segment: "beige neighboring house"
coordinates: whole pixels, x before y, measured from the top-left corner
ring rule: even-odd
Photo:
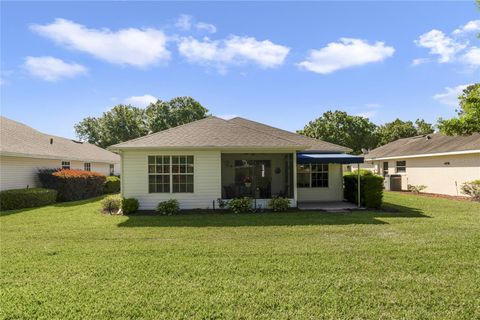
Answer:
[[[182,209],[213,208],[217,199],[229,199],[246,196],[254,198],[256,205],[265,208],[269,199],[275,196],[282,196],[291,199],[291,205],[296,206],[298,202],[343,201],[343,175],[342,164],[349,163],[363,162],[363,157],[353,156],[346,154],[350,149],[238,117],[230,120],[213,117],[203,119],[109,147],[109,149],[119,153],[122,160],[122,196],[138,198],[141,209],[154,209],[159,202],[174,198],[178,200]]]
[[[47,168],[64,168],[79,169],[98,172],[106,175],[119,174],[120,170],[120,157],[116,154],[91,144],[42,133],[24,124],[0,116],[0,190],[14,189],[39,186],[37,175],[38,169]]]
[[[457,196],[462,195],[460,191],[461,185],[465,182],[480,179],[480,133],[469,136],[448,136],[437,133],[409,138],[400,139],[375,149],[365,155],[365,161],[374,165],[375,172],[385,177],[385,186],[387,190],[407,190],[408,185],[423,185],[427,187],[424,192]]]

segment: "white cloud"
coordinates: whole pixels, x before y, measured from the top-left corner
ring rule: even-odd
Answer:
[[[197,30],[203,30],[213,34],[214,33],[217,31],[215,26],[212,24],[207,23],[203,22],[200,22],[195,25],[195,26]]]
[[[114,31],[107,29],[90,29],[80,24],[64,19],[56,19],[53,23],[44,25],[32,25],[31,29],[39,34],[52,40],[58,44],[71,49],[88,53],[99,59],[116,64],[125,64],[137,67],[145,67],[149,65],[168,60],[170,58],[170,54],[166,47],[167,38],[161,30],[150,28],[141,29],[131,28]]]
[[[219,70],[223,70],[229,65],[236,65],[248,63],[253,63],[265,68],[271,68],[276,67],[284,63],[284,61],[290,50],[288,47],[276,44],[268,40],[259,41],[252,37],[242,37],[233,35],[226,39],[213,41],[208,38],[200,40],[191,37],[183,38],[179,41],[178,46],[180,54],[186,58],[189,62],[217,66]]]
[[[437,61],[440,63],[458,63],[463,64],[472,70],[473,70],[480,66],[480,49],[477,47],[470,44],[471,38],[476,37],[476,32],[480,30],[480,20],[473,20],[455,30],[449,35],[447,35],[442,31],[434,29],[421,35],[418,39],[414,41],[417,46],[429,49],[429,54],[437,57]],[[415,59],[412,64],[415,65],[416,60],[421,61],[421,59]]]
[[[447,36],[441,31],[435,29],[421,35],[418,40],[415,40],[415,42],[418,46],[430,49],[429,53],[432,55],[438,55],[438,62],[443,63],[452,61],[457,53],[466,47],[466,44],[462,44]]]
[[[30,56],[25,59],[24,67],[28,72],[34,76],[42,79],[48,81],[54,81],[58,80],[62,78],[72,78],[78,75],[86,74],[88,69],[79,64],[73,63],[67,63],[60,59],[49,56],[37,57],[32,57]]]
[[[191,29],[193,17],[189,15],[185,14],[181,14],[177,20],[175,24],[175,27],[179,28],[179,29],[187,31]]]
[[[428,58],[417,58],[412,61],[412,66],[417,66],[423,64],[424,64],[430,61]]]
[[[480,20],[472,20],[467,23],[459,28],[455,30],[454,30],[452,34],[457,35],[461,35],[467,33],[480,31]]]
[[[480,66],[480,49],[479,47],[471,46],[461,58],[463,62],[473,67],[477,67]]]
[[[434,99],[441,103],[449,106],[456,107],[458,106],[458,97],[466,87],[467,87],[471,84],[466,84],[462,85],[459,85],[455,87],[451,88],[452,87],[446,87],[444,92],[437,94],[436,93],[433,97]]]
[[[142,96],[132,96],[126,99],[125,98],[125,103],[128,104],[132,105],[136,107],[141,107],[143,108],[147,106],[151,103],[153,103],[157,102],[158,98],[154,97],[155,96],[148,94],[146,94]]]
[[[395,51],[394,47],[385,46],[385,42],[377,42],[374,44],[370,44],[366,41],[361,39],[346,38],[342,38],[337,42],[330,42],[327,46],[317,50],[311,50],[306,60],[297,64],[302,68],[314,72],[322,74],[327,74],[342,69],[363,65],[368,63],[379,62],[393,55]]]

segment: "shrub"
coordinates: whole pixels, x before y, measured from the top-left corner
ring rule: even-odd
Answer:
[[[461,188],[461,192],[466,195],[471,196],[473,200],[480,201],[480,180],[473,180],[475,181],[466,182],[462,184]]]
[[[113,213],[119,213],[119,211],[122,207],[122,198],[118,195],[112,195],[104,198],[101,203],[102,209],[103,212],[112,214]]]
[[[252,209],[252,198],[248,197],[241,197],[239,198],[235,198],[230,200],[228,204],[228,208],[235,213],[243,213],[250,212]]]
[[[120,178],[116,176],[110,176],[106,177],[106,180],[104,188],[104,193],[106,194],[119,193],[120,191]]]
[[[268,203],[268,207],[274,211],[276,212],[287,211],[290,206],[290,199],[276,196],[278,197],[273,197]]]
[[[71,201],[85,199],[101,195],[103,194],[106,177],[102,174],[83,170],[61,169],[47,169],[39,171],[39,178],[43,186],[50,189],[55,189],[58,193],[57,200],[62,201]]]
[[[124,198],[122,201],[122,210],[124,214],[128,214],[133,213],[138,210],[139,206],[139,202],[137,199],[133,198]]]
[[[411,184],[407,185],[407,189],[411,192],[417,194],[422,193],[420,192],[424,190],[428,187],[424,185],[409,185]]]
[[[373,208],[378,208],[382,205],[383,195],[383,177],[378,175],[373,174],[370,172],[366,173],[361,171],[360,174],[360,201],[361,205],[366,207]],[[357,173],[356,172],[352,173],[346,173],[344,176],[344,195],[345,199],[349,201],[354,203],[358,203],[358,180]]]
[[[10,210],[17,209],[43,206],[55,203],[57,196],[57,192],[56,190],[40,188],[30,188],[28,189],[17,189],[1,191],[0,194],[0,210]]]
[[[163,215],[173,215],[179,213],[180,210],[178,201],[175,199],[172,199],[158,203],[156,211],[159,213]]]
[[[227,208],[228,204],[228,202],[220,198],[218,198],[217,201],[218,206],[220,209],[224,209]]]

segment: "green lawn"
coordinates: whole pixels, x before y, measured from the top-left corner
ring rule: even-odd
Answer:
[[[167,319],[353,319],[480,319],[480,203],[475,203],[400,194],[386,194],[385,199],[389,209],[385,212],[359,212],[343,214],[329,214],[317,212],[250,214],[189,214],[177,216],[107,216],[99,213],[99,200],[56,205],[37,209],[3,212],[1,216],[1,300],[0,317],[9,319],[60,318],[130,319],[134,318]]]

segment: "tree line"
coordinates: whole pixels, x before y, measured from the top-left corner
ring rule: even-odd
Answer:
[[[192,97],[177,97],[167,101],[158,100],[145,108],[139,108],[128,105],[117,105],[99,117],[87,117],[75,125],[76,134],[80,139],[104,148],[111,145],[136,138],[204,118],[208,116],[208,110]],[[398,139],[433,133],[435,128],[432,124],[426,122],[422,119],[418,119],[414,122],[399,119],[380,125],[375,124],[365,117],[350,115],[345,112],[338,111],[328,111],[318,118],[310,122],[298,133],[351,148],[357,155],[364,149],[370,149],[387,144]],[[442,133],[449,135],[468,135],[480,131],[480,84],[477,83],[466,88],[459,97],[459,108],[457,112],[457,117],[450,119],[439,119],[436,126]]]

